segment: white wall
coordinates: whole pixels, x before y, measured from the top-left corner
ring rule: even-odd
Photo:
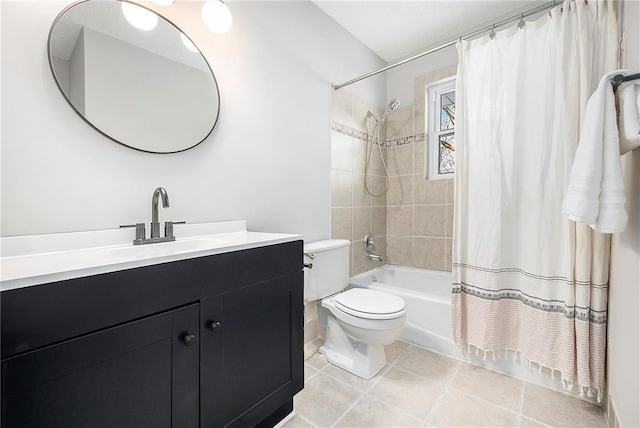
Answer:
[[[622,427],[640,427],[640,240],[640,149],[636,149],[622,157],[625,182],[626,208],[630,219],[625,232],[615,235],[613,241],[610,287],[608,338],[608,366],[609,392],[614,410]],[[623,26],[625,34],[626,53],[626,67],[635,72],[640,72],[640,30],[638,26],[640,19],[640,1],[625,1],[624,6]]]
[[[66,103],[51,77],[46,54],[47,33],[54,18],[70,2],[2,2],[2,236],[111,228],[127,223],[150,220],[150,200],[155,187],[164,185],[170,196],[171,208],[162,211],[159,218],[192,222],[246,219],[251,230],[302,233],[308,241],[329,237],[330,190],[329,175],[329,82],[340,82],[381,66],[385,63],[310,2],[228,2],[234,21],[232,31],[223,37],[208,32],[200,20],[201,2],[178,2],[169,8],[153,7],[186,31],[204,53],[216,75],[221,91],[221,111],[218,126],[205,142],[190,151],[169,155],[156,155],[135,151],[110,141],[86,125]],[[352,86],[351,91],[384,105],[384,76]]]
[[[403,106],[409,105],[414,102],[414,78],[434,70],[440,69],[451,64],[457,64],[457,51],[455,46],[452,46],[395,68],[387,72],[386,92],[389,99],[398,98]]]

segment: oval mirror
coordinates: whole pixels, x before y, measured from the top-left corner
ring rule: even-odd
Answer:
[[[83,119],[102,134],[119,143],[141,151],[157,153],[175,153],[194,147],[205,139],[212,131],[218,119],[220,98],[217,83],[209,65],[192,41],[172,23],[149,9],[124,1],[88,0],[70,5],[58,15],[51,27],[48,43],[49,62],[55,81],[68,102]]]

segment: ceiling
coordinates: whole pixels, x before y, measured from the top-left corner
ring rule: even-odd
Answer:
[[[410,55],[426,48],[433,47],[506,18],[549,2],[538,0],[416,0],[412,1],[400,0],[370,0],[366,1],[340,0],[312,0],[316,5],[385,61],[390,62]]]

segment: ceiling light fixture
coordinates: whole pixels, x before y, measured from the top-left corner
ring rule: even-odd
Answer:
[[[217,34],[224,34],[228,32],[232,24],[232,16],[227,6],[220,0],[209,0],[203,5],[201,15],[205,26],[211,31]]]
[[[154,13],[144,8],[132,3],[122,2],[121,6],[122,12],[127,21],[133,26],[141,30],[149,31],[155,28],[158,22],[158,16]]]

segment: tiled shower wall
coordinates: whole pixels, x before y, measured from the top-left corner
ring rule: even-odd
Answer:
[[[400,100],[403,107],[391,112],[380,133],[383,157],[387,163],[390,179],[390,189],[384,197],[373,197],[366,194],[363,187],[366,143],[372,131],[367,114],[370,109],[379,117],[383,110],[352,94],[346,89],[332,92],[331,131],[331,237],[335,239],[347,239],[351,240],[351,275],[361,273],[381,263],[366,260],[362,244],[363,237],[370,230],[376,238],[376,252],[382,255],[389,264],[440,270],[451,270],[451,257],[453,218],[453,179],[425,180],[425,85],[455,75],[457,66],[453,65],[416,77],[414,81],[414,101]],[[378,145],[374,145],[371,164],[373,170],[367,175],[375,194],[382,193],[385,183],[384,172],[378,152]]]
[[[441,270],[450,270],[450,259],[452,236],[453,200],[453,183],[452,179],[440,180],[425,180],[424,103],[418,103],[398,109],[389,120],[388,128],[390,148],[388,148],[389,170],[391,177],[391,188],[388,196],[387,213],[387,254],[389,263],[398,265]]]
[[[414,78],[414,102],[408,105],[401,100],[405,106],[391,112],[388,119],[387,128],[388,163],[391,180],[391,188],[387,196],[387,249],[388,263],[397,265],[450,271],[452,246],[454,187],[453,179],[426,180],[425,159],[426,142],[425,135],[425,85],[455,75],[456,69],[455,64]]]
[[[373,233],[375,240],[375,253],[381,255],[386,261],[386,196],[378,197],[369,195],[364,187],[367,144],[371,131],[371,119],[367,119],[367,112],[372,111],[378,118],[382,112],[379,108],[347,91],[332,91],[331,106],[331,239],[346,239],[351,241],[350,273],[351,277],[380,265],[383,263],[367,260],[363,245],[363,238],[369,232]],[[384,191],[385,181],[378,145],[372,145],[370,168],[366,177],[370,190],[375,194],[380,194]],[[384,143],[384,129],[380,130],[380,141]],[[382,146],[382,153],[386,158],[386,149]]]

